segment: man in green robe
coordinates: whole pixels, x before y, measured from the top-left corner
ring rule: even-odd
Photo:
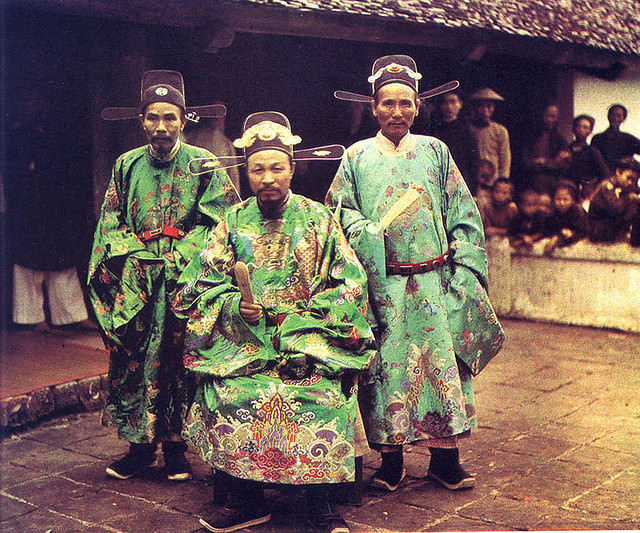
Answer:
[[[166,475],[171,480],[183,480],[191,478],[191,468],[184,455],[187,446],[180,438],[186,401],[181,347],[183,326],[172,313],[170,307],[180,272],[204,242],[206,232],[219,221],[224,209],[238,201],[238,196],[226,174],[220,170],[195,177],[188,172],[188,162],[195,157],[211,156],[210,152],[180,142],[179,135],[184,127],[186,114],[182,76],[175,71],[148,71],[142,78],[141,104],[139,108],[107,108],[102,115],[108,119],[138,117],[149,143],[119,156],[115,164],[95,233],[88,278],[90,299],[110,353],[107,400],[102,419],[104,425],[117,425],[120,438],[130,443],[129,453],[106,469],[108,476],[125,480],[155,465],[157,442],[163,442]],[[224,113],[224,107],[197,108],[207,113]]]
[[[337,91],[337,98],[369,102],[381,129],[375,137],[355,143],[348,150],[327,195],[326,203],[340,211],[341,223],[350,242],[367,271],[373,323],[377,329],[380,357],[371,370],[360,397],[367,435],[372,446],[382,452],[382,465],[373,478],[374,486],[395,491],[405,475],[402,458],[403,444],[427,445],[432,452],[428,475],[452,490],[474,486],[474,479],[459,464],[458,439],[477,425],[471,378],[499,351],[504,336],[486,295],[487,267],[482,223],[475,203],[445,144],[435,138],[410,134],[410,128],[419,111],[420,100],[456,87],[457,81],[419,95],[417,82],[421,77],[412,58],[395,54],[375,60],[370,79],[373,97]]]
[[[243,136],[233,144],[244,150],[250,186],[255,196],[229,209],[198,258],[194,259],[181,276],[174,311],[188,320],[185,342],[185,366],[200,379],[182,434],[210,466],[229,475],[231,494],[227,506],[200,520],[210,532],[228,532],[268,521],[271,515],[261,489],[264,484],[319,486],[354,481],[355,459],[364,452],[358,443],[358,434],[365,447],[364,429],[358,416],[355,374],[369,366],[375,354],[373,334],[366,319],[366,274],[332,214],[325,206],[289,191],[296,160],[339,159],[345,150],[340,145],[293,152],[300,138],[291,133],[288,118],[277,112],[251,114],[245,121]],[[328,531],[349,531],[346,524],[329,506],[326,492],[313,491],[311,515],[316,525]],[[218,161],[195,160],[191,170],[197,173]],[[233,275],[245,264],[249,280]]]

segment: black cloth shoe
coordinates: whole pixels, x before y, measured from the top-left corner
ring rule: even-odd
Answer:
[[[396,490],[406,475],[406,471],[403,467],[403,453],[401,451],[389,453],[382,452],[382,465],[375,473],[371,481],[371,485],[376,488],[383,489],[392,492]]]
[[[271,512],[264,506],[245,505],[241,508],[226,506],[216,510],[206,517],[199,519],[200,524],[206,529],[214,533],[230,533],[238,530],[268,522],[271,518]]]
[[[116,479],[125,480],[137,475],[157,465],[156,444],[135,444],[131,443],[129,452],[124,457],[108,466],[106,469],[106,474],[111,477]]]
[[[458,490],[472,488],[475,484],[475,478],[462,467],[459,461],[459,449],[430,448],[431,454],[431,459],[428,471],[428,477],[438,482],[450,490]]]
[[[310,531],[321,533],[350,533],[349,526],[329,501],[325,500],[321,502],[311,511],[309,521]]]
[[[162,445],[165,463],[164,472],[168,480],[173,481],[185,481],[192,479],[192,469],[188,461],[185,456],[185,451],[188,449],[186,443],[180,442],[165,441]]]

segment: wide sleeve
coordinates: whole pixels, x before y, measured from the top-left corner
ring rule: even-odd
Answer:
[[[488,282],[487,262],[483,222],[479,210],[448,150],[443,155],[443,188],[445,192],[444,211],[444,217],[449,245],[453,253],[453,262],[470,269],[486,289]]]
[[[334,376],[350,371],[360,371],[369,367],[375,355],[374,336],[366,319],[367,307],[367,280],[366,273],[335,219],[330,217],[327,236],[317,268],[316,281],[304,310],[286,314],[279,327],[279,347],[284,358],[293,366],[305,366],[311,362],[319,374]]]
[[[456,166],[447,151],[443,160],[443,170],[445,197],[444,205],[447,234],[452,255],[451,264],[443,266],[443,280],[445,288],[445,299],[449,328],[456,355],[464,362],[474,375],[478,374],[499,351],[504,341],[504,333],[488,297],[488,275],[483,226],[479,212]]]
[[[194,372],[220,377],[249,375],[265,367],[268,361],[275,359],[275,352],[270,338],[266,331],[264,318],[255,326],[247,324],[240,315],[239,307],[241,296],[231,274],[236,261],[230,241],[227,221],[222,221],[210,235],[203,251],[191,261],[179,278],[177,292],[173,305],[173,311],[180,318],[187,319],[184,350],[184,366]]]
[[[132,230],[126,220],[126,198],[121,161],[117,161],[114,166],[110,183],[107,189],[99,220],[97,224],[88,271],[88,281],[89,297],[95,311],[96,318],[110,344],[116,347],[125,348],[123,341],[125,326],[143,310],[151,300],[155,285],[161,277],[164,267],[164,260],[148,251],[144,243]]]
[[[358,183],[357,166],[354,160],[356,156],[354,149],[349,149],[344,157],[325,198],[325,204],[333,210],[343,229],[349,243],[355,251],[368,276],[369,290],[374,291],[385,284],[386,274],[385,233],[381,223],[367,218],[363,213]],[[371,324],[375,324],[375,319],[371,311],[367,316]]]
[[[205,174],[200,187],[194,226],[184,238],[174,242],[174,252],[177,251],[176,258],[176,265],[180,272],[185,269],[189,262],[202,250],[207,239],[209,232],[213,230],[222,219],[226,209],[240,201],[237,191],[224,171],[217,170],[209,174]]]

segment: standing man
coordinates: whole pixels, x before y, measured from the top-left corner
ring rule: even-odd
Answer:
[[[511,154],[509,133],[506,127],[496,122],[492,119],[497,102],[503,102],[504,98],[490,88],[484,88],[477,91],[470,97],[471,103],[471,116],[468,124],[469,130],[475,142],[476,156],[474,161],[489,160],[494,166],[494,173],[488,183],[479,183],[476,197],[479,204],[490,202],[490,189],[498,178],[510,179],[511,163]]]
[[[621,127],[627,117],[628,113],[626,107],[621,104],[617,103],[609,107],[607,116],[609,123],[609,128],[603,132],[594,135],[591,141],[591,146],[599,150],[608,166],[610,174],[614,175],[617,162],[624,157],[628,157],[640,152],[640,139],[628,133],[621,131]]]
[[[306,486],[310,519],[318,532],[348,533],[349,527],[330,506],[327,484],[355,481],[356,459],[368,449],[357,407],[357,388],[353,376],[369,366],[375,354],[374,336],[366,319],[366,274],[333,215],[325,206],[289,191],[296,161],[316,159],[335,160],[341,157],[345,149],[338,145],[294,151],[301,138],[292,134],[287,117],[274,111],[251,114],[245,121],[243,135],[233,145],[244,150],[243,157],[223,159],[231,164],[246,163],[250,186],[254,196],[228,210],[197,260],[192,261],[181,277],[174,310],[188,320],[185,347],[185,365],[200,378],[193,404],[186,419],[184,435],[205,461],[217,470],[216,483],[227,476],[231,494],[226,506],[199,520],[209,532],[227,533],[269,521],[271,515],[262,490],[265,484]],[[202,159],[191,164],[195,174],[219,164],[218,160]],[[245,264],[244,279],[238,270]]]
[[[130,443],[129,453],[106,469],[107,475],[119,479],[127,479],[157,464],[156,453],[157,442],[162,442],[167,477],[171,480],[185,480],[191,478],[191,468],[184,455],[187,447],[180,437],[185,404],[184,372],[181,353],[183,325],[172,316],[170,305],[180,272],[203,243],[206,231],[218,222],[225,208],[240,200],[226,173],[218,171],[195,177],[189,173],[188,164],[192,158],[211,156],[210,152],[180,142],[179,137],[185,125],[187,113],[199,111],[209,115],[224,114],[224,106],[208,106],[186,110],[182,75],[174,71],[148,71],[143,75],[140,108],[108,108],[102,113],[105,119],[124,119],[138,116],[148,144],[121,155],[115,163],[96,230],[88,277],[89,293],[99,323],[111,353],[107,402],[103,415],[103,425],[117,425],[119,437]]]
[[[459,116],[463,106],[462,98],[456,90],[442,95],[439,99],[439,120],[433,128],[433,136],[445,142],[450,150],[456,164],[467,184],[472,194],[476,194],[477,182],[477,177],[474,171],[473,159],[475,151],[474,139],[471,134],[465,121]]]
[[[474,486],[474,478],[459,464],[458,441],[477,425],[471,378],[496,354],[505,338],[486,295],[487,267],[482,224],[476,205],[445,144],[435,138],[410,134],[410,129],[417,114],[420,99],[438,93],[438,89],[418,94],[419,74],[413,59],[399,54],[376,59],[369,81],[372,85],[371,107],[381,129],[375,137],[358,142],[349,147],[325,200],[340,213],[342,225],[349,240],[367,271],[371,304],[378,335],[380,357],[361,390],[361,406],[370,445],[382,452],[382,465],[373,478],[374,485],[394,492],[404,477],[402,449],[405,444],[427,445],[432,452],[428,475],[451,490]],[[368,98],[354,93],[336,92],[338,98]]]

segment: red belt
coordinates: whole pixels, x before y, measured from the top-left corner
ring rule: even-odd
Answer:
[[[141,239],[146,242],[160,237],[161,236],[165,236],[170,237],[176,239],[182,239],[186,235],[185,231],[175,227],[167,225],[164,226],[145,231],[140,236]]]
[[[437,269],[447,263],[451,256],[451,249],[448,249],[443,255],[420,263],[399,263],[397,262],[387,263],[386,268],[388,274],[397,275],[408,275],[424,273]]]

